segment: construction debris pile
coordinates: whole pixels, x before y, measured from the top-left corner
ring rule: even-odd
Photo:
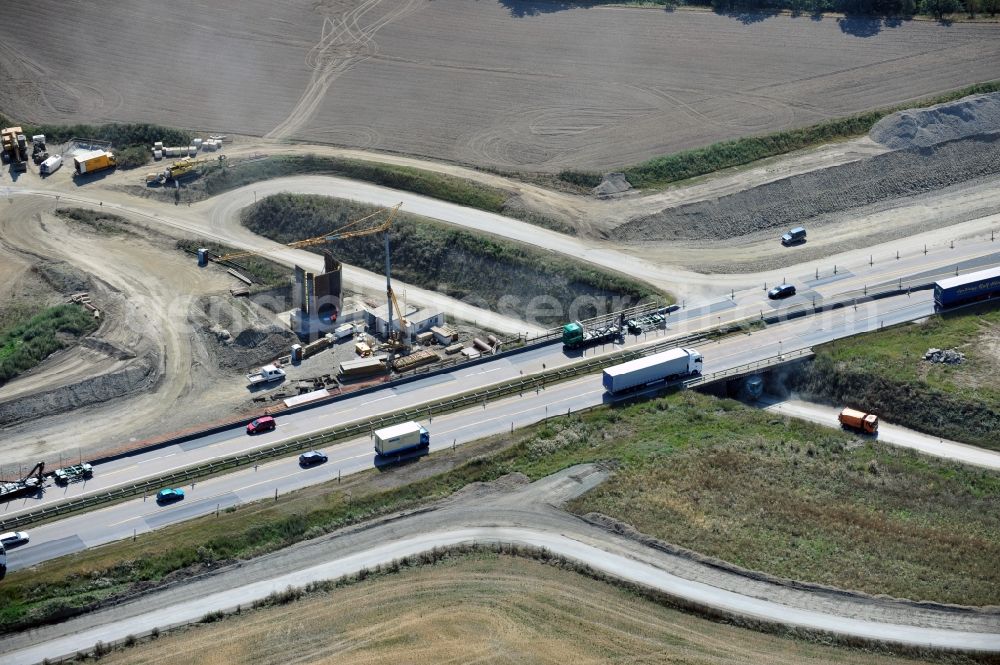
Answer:
[[[965,355],[953,349],[944,350],[936,348],[931,348],[924,354],[924,359],[933,363],[956,364],[962,363],[965,359]]]

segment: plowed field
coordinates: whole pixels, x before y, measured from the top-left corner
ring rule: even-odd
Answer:
[[[718,15],[706,12],[602,7],[564,9],[565,4],[485,0],[289,0],[223,0],[219,2],[124,0],[111,6],[94,1],[7,0],[4,13],[25,29],[7,30],[0,46],[0,110],[21,122],[147,121],[205,130],[302,139],[514,169],[552,171],[565,167],[608,169],[661,154],[743,135],[809,124],[833,116],[908,100],[996,77],[1000,53],[1000,25],[878,21]]]

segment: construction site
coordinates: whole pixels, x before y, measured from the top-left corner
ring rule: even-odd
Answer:
[[[182,624],[245,625],[274,662],[283,642],[257,630],[283,591],[320,621],[323,604],[401,579],[423,598],[418,560],[438,557],[431,584],[482,621],[490,569],[510,569],[503,597],[531,595],[544,646],[528,649],[511,605],[501,651],[539,662],[620,654],[594,606],[577,638],[545,641],[574,610],[572,577],[586,575],[587,599],[656,617],[654,662],[684,657],[670,638],[681,622],[705,662],[726,662],[716,639],[754,639],[754,662],[864,661],[870,647],[891,662],[986,662],[1000,652],[1000,578],[981,561],[998,551],[1000,528],[993,515],[1000,450],[960,414],[995,421],[1000,199],[1000,24],[988,19],[950,22],[720,12],[576,3],[344,0],[243,5],[267,20],[233,23],[233,8],[131,1],[105,23],[93,8],[14,0],[20,16],[56,30],[76,26],[109,39],[106,53],[71,37],[52,54],[32,49],[19,34],[0,46],[0,74],[18,84],[0,91],[0,525],[15,545],[0,551],[0,602],[17,609],[0,618],[0,662],[29,663],[102,651],[105,639],[128,655],[156,660],[160,594]],[[477,628],[469,622],[427,652],[452,659]],[[299,650],[305,663],[369,652],[311,644]],[[26,589],[110,581],[32,600]],[[226,634],[228,663],[247,658],[234,627]],[[608,583],[640,591],[629,601],[602,596]],[[419,620],[410,606],[407,622],[444,631],[442,614]],[[237,573],[274,565],[252,589]],[[618,618],[634,653],[642,628]],[[906,417],[933,402],[946,404],[935,417]],[[358,607],[351,634],[379,609]],[[190,585],[200,600],[181,611],[180,594]],[[551,575],[508,556],[563,568]],[[848,344],[869,345],[853,366]],[[213,63],[211,85],[192,74]],[[163,34],[176,36],[166,68]],[[404,642],[429,629],[395,630]],[[169,104],[147,92],[169,89]]]

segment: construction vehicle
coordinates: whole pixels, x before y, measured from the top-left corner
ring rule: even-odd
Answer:
[[[147,184],[162,184],[170,180],[177,180],[196,171],[198,166],[209,162],[218,161],[211,159],[199,159],[183,158],[170,165],[161,172],[148,174],[146,177]]]
[[[22,478],[16,481],[0,482],[0,501],[6,501],[20,495],[28,494],[32,494],[41,489],[44,483],[44,462],[39,462]]]
[[[584,325],[579,320],[564,325],[562,337],[564,348],[570,350],[620,340],[622,336],[622,331],[620,327],[613,324],[590,330],[585,329]]]
[[[877,415],[864,412],[848,408],[844,408],[839,415],[838,419],[843,428],[854,430],[866,434],[877,434],[879,421]]]
[[[39,166],[39,173],[43,175],[50,175],[56,170],[61,167],[63,161],[62,156],[58,155],[51,156],[44,160]]]
[[[117,165],[116,157],[110,152],[103,150],[92,150],[80,154],[74,157],[74,167],[77,175],[89,174],[113,168]]]
[[[54,472],[55,479],[57,484],[65,485],[69,483],[90,478],[93,474],[92,465],[88,463],[79,464],[59,469]]]
[[[246,379],[250,385],[255,385],[273,382],[283,380],[286,375],[284,370],[272,364],[263,366],[258,372],[246,375]]]
[[[0,130],[0,145],[2,145],[2,151],[3,161],[10,164],[13,172],[26,172],[28,155],[27,150],[26,139],[20,126],[15,127],[10,127]]]

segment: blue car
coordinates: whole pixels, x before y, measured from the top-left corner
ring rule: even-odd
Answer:
[[[166,488],[159,491],[156,496],[157,503],[168,503],[181,500],[184,498],[184,493],[183,489],[177,488]]]

